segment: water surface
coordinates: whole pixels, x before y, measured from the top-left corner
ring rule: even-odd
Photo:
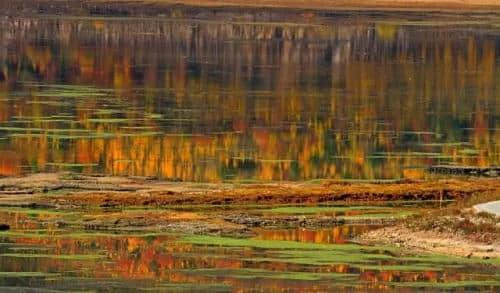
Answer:
[[[424,167],[438,164],[488,166],[499,164],[500,30],[492,24],[448,23],[421,21],[387,21],[351,18],[332,19],[326,24],[312,22],[308,24],[231,22],[167,19],[85,19],[44,17],[40,18],[0,18],[0,175],[13,175],[33,172],[67,170],[115,175],[155,176],[163,179],[210,182],[248,180],[371,179],[424,178]]]
[[[354,237],[365,231],[379,227],[371,225],[347,225],[318,229],[259,229],[255,237],[245,238],[158,233],[77,230],[56,224],[75,215],[64,211],[3,208],[0,212],[0,220],[11,225],[11,231],[0,232],[0,291],[26,288],[55,290],[50,292],[86,291],[109,292],[131,291],[136,292],[335,292],[408,292],[427,289],[432,292],[448,289],[461,292],[478,291],[492,292],[500,286],[496,261],[421,254],[415,255],[404,253],[393,247],[363,246],[351,242]],[[389,212],[398,213],[405,209],[399,206],[395,208],[386,207]]]

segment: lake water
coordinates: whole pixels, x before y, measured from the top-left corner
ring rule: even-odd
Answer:
[[[136,231],[123,232],[78,230],[71,226],[57,225],[62,221],[93,217],[105,214],[107,210],[73,211],[38,209],[0,208],[0,220],[12,226],[10,231],[0,232],[0,292],[31,292],[27,289],[38,290],[33,292],[285,292],[439,292],[447,290],[455,292],[469,292],[474,291],[495,292],[500,286],[498,274],[498,260],[485,260],[423,254],[403,254],[395,247],[358,245],[351,242],[353,236],[380,226],[362,225],[347,225],[318,229],[259,229],[255,237],[243,238],[141,232],[138,226]],[[196,211],[209,215],[220,212],[218,208],[194,207]],[[409,209],[397,205],[384,211],[396,214]],[[352,213],[364,213],[363,209],[349,208]],[[262,206],[259,211],[270,208]],[[238,212],[250,210],[245,207]]]
[[[429,177],[426,168],[433,165],[488,167],[500,164],[500,22],[496,19],[479,22],[468,16],[462,21],[445,22],[438,17],[423,20],[419,15],[382,17],[346,13],[321,17],[305,14],[290,24],[276,12],[265,17],[253,16],[197,19],[83,18],[39,17],[28,18],[0,17],[0,176],[9,176],[48,171],[67,171],[129,176],[149,176],[167,180],[198,182],[252,182],[286,180],[336,179],[375,180]],[[0,222],[9,224],[11,229],[0,233],[0,292],[15,292],[39,288],[41,292],[93,291],[104,292],[339,292],[411,292],[417,290],[495,291],[499,286],[498,261],[422,254],[403,254],[395,247],[360,246],[352,238],[379,225],[344,225],[314,229],[257,229],[254,237],[244,238],[162,233],[125,232],[95,231],[73,228],[84,219],[106,215],[110,210],[49,210],[24,208],[0,208]],[[312,217],[311,209],[323,215],[351,217],[365,216],[365,209],[336,212],[331,209],[277,207],[274,211],[299,210]],[[384,212],[400,216],[413,209],[395,205]],[[221,211],[212,207],[193,207],[208,217]],[[236,212],[248,213],[251,207],[245,206]],[[380,209],[370,215],[380,220]]]
[[[432,165],[491,166],[500,164],[500,123],[498,119],[500,95],[500,30],[498,24],[396,20],[387,21],[350,17],[300,24],[265,22],[163,19],[43,18],[0,18],[0,175],[12,175],[44,171],[69,170],[79,172],[158,177],[163,179],[202,182],[331,179],[393,179],[426,177],[425,168]]]

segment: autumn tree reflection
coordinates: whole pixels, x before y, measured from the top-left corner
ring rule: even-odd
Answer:
[[[254,24],[181,21],[25,19],[1,19],[0,32],[0,150],[16,154],[0,162],[1,174],[9,175],[32,171],[60,169],[60,163],[71,163],[80,172],[104,172],[108,174],[152,176],[185,181],[260,180],[289,180],[323,178],[420,178],[425,175],[419,167],[446,163],[486,166],[499,164],[499,127],[496,118],[500,93],[499,37],[486,29],[471,29],[443,26],[435,27],[377,24],[367,21],[321,25]],[[47,85],[91,86],[104,91],[104,95],[82,94],[75,87],[70,94]],[[48,130],[57,131],[65,135],[54,135]]]

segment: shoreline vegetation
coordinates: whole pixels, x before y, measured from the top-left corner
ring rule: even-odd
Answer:
[[[192,234],[246,237],[253,235],[254,229],[274,227],[291,228],[307,227],[312,229],[347,224],[373,224],[386,226],[362,235],[356,240],[362,243],[373,244],[383,243],[412,250],[451,254],[470,257],[496,258],[500,256],[500,246],[498,218],[481,213],[474,213],[471,208],[474,204],[500,199],[500,178],[470,178],[421,181],[405,181],[389,183],[372,183],[327,181],[263,183],[197,183],[161,181],[153,178],[133,177],[114,177],[68,173],[47,173],[0,179],[0,208],[17,212],[25,210],[30,213],[43,213],[61,216],[55,223],[50,219],[44,225],[54,225],[94,231],[117,231],[138,229],[144,231],[188,232]],[[383,205],[397,202],[438,203],[441,208],[422,208],[409,213],[388,216],[383,214]],[[346,216],[341,213],[352,208],[373,210],[373,214]],[[337,211],[324,214],[320,209]],[[71,220],[63,220],[66,214]],[[263,212],[262,207],[269,209]]]
[[[455,14],[479,13],[484,14],[494,14],[500,11],[500,2],[493,0],[397,0],[390,1],[384,0],[316,0],[311,1],[291,0],[259,0],[255,1],[231,0],[167,0],[155,1],[151,0],[129,1],[120,0],[116,1],[102,0],[5,0],[0,3],[0,15],[51,15],[76,16],[152,16],[184,18],[220,12],[225,13],[243,13],[260,12],[264,13],[281,12],[292,12],[298,14],[307,19],[312,18],[317,14],[325,14],[344,11],[371,12],[408,12],[419,13],[443,12]]]

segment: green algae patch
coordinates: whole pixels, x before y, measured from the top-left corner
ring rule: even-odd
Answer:
[[[311,207],[305,206],[290,206],[286,207],[279,207],[265,210],[265,212],[281,214],[309,214],[326,213],[337,212],[360,211],[367,211],[376,210],[378,211],[383,210],[387,211],[390,210],[386,207],[376,206],[314,206],[316,207],[310,206]]]
[[[205,276],[217,277],[218,276],[227,276],[240,279],[284,279],[300,281],[314,281],[325,280],[348,281],[353,281],[358,278],[358,274],[329,273],[296,272],[273,271],[257,269],[196,269],[192,270],[187,270],[182,272],[197,274],[201,274]]]
[[[33,96],[40,97],[48,97],[69,98],[79,98],[98,97],[107,96],[108,94],[107,93],[99,92],[90,89],[85,91],[82,87],[82,89],[66,90],[53,90],[37,93]]]
[[[138,121],[142,121],[145,119],[133,118],[90,118],[85,120],[85,121],[95,123],[122,123]]]
[[[445,269],[442,267],[436,267],[435,265],[422,263],[423,264],[403,265],[363,265],[355,266],[362,270],[375,271],[387,271],[408,272],[412,272],[435,271],[442,271]],[[449,267],[458,268],[464,267],[461,265],[450,265],[445,268],[451,268]]]
[[[419,272],[424,271],[441,271],[447,269],[462,268],[466,266],[485,265],[497,266],[500,260],[496,259],[463,258],[440,255],[406,256],[400,256],[396,248],[381,246],[365,246],[354,244],[325,244],[305,242],[247,239],[197,235],[195,236],[185,236],[179,241],[198,245],[228,247],[238,247],[268,250],[268,256],[244,259],[253,262],[281,262],[315,266],[338,264],[348,264],[362,270]]]
[[[116,137],[137,137],[154,136],[160,136],[164,134],[161,132],[153,131],[149,131],[147,132],[128,133],[118,133],[117,132]]]
[[[388,159],[411,158],[425,158],[444,159],[448,159],[452,158],[452,156],[446,155],[440,154],[442,153],[424,152],[377,152],[375,153],[370,154],[372,155],[367,156],[367,158],[372,159]]]
[[[306,242],[284,241],[262,240],[247,238],[234,238],[200,235],[184,236],[181,240],[183,242],[199,245],[219,246],[236,247],[250,247],[264,249],[278,249],[283,250],[292,249],[332,251],[338,249],[348,251],[360,249],[361,246],[354,244],[346,244],[338,245],[322,244]]]
[[[47,166],[67,167],[69,168],[74,167],[93,167],[98,166],[98,164],[92,163],[46,163]]]
[[[396,287],[401,287],[422,288],[447,289],[453,290],[451,289],[474,287],[500,287],[500,280],[471,280],[467,281],[443,282],[392,282],[387,284]]]
[[[0,213],[15,213],[22,214],[41,215],[64,216],[68,216],[81,215],[81,212],[79,211],[62,210],[49,208],[45,208],[13,207],[0,207]]]
[[[45,133],[88,133],[92,132],[90,130],[77,128],[78,129],[70,128],[50,128],[46,129],[29,127],[16,127],[2,126],[1,125],[0,130],[4,131],[19,132],[39,132],[40,134]]]
[[[382,247],[362,246],[355,244],[324,244],[305,242],[246,239],[233,238],[210,236],[186,236],[180,241],[198,245],[216,246],[227,247],[244,247],[269,250],[269,255],[273,255],[273,257],[267,257],[247,259],[247,261],[270,262],[282,262],[306,265],[319,265],[342,264],[347,263],[368,264],[377,261],[390,261],[395,259],[391,254],[390,248]]]
[[[287,206],[261,210],[265,213],[273,214],[300,215],[333,214],[337,213],[336,217],[341,220],[350,221],[359,221],[382,220],[391,220],[403,218],[415,214],[415,212],[404,210],[399,210],[397,211],[393,208],[382,206],[365,206]],[[345,214],[351,212],[359,212],[360,214],[347,215]]]
[[[414,214],[416,213],[410,212],[398,212],[396,213],[375,213],[371,214],[369,213],[357,215],[341,216],[339,216],[340,219],[349,220],[377,220],[386,219],[403,218]]]
[[[31,230],[26,231],[0,231],[0,237],[11,238],[34,238],[38,239],[42,238],[59,239],[81,239],[104,238],[112,238],[129,237],[150,238],[162,236],[171,236],[171,234],[161,233],[111,233],[96,232],[74,231],[69,232],[64,230],[59,231],[60,234],[48,233],[35,233],[38,231]],[[46,232],[46,230],[42,230],[39,232]]]
[[[54,250],[54,247],[39,247],[35,246],[29,247],[20,247],[14,246],[12,247],[8,247],[8,250],[13,252],[14,253],[38,253],[46,253]]]
[[[261,262],[283,262],[304,265],[314,265],[316,266],[329,265],[348,264],[352,266],[357,267],[362,264],[368,264],[377,261],[395,260],[392,256],[383,254],[371,253],[367,251],[350,252],[334,251],[318,251],[310,250],[308,251],[293,250],[289,251],[279,251],[279,256],[275,258],[265,258],[257,259]]]
[[[464,264],[462,265],[483,264],[487,264],[495,266],[500,266],[500,258],[496,258],[486,259],[474,257],[469,258],[453,256],[446,255],[430,254],[423,254],[418,256],[408,256],[400,258],[402,261],[421,262],[432,264],[445,265]]]
[[[86,261],[96,260],[100,260],[106,257],[105,256],[99,255],[64,255],[42,254],[36,254],[14,253],[2,253],[4,254],[0,254],[0,256],[4,257],[21,258],[48,258],[62,260]]]
[[[169,283],[167,284],[161,284],[161,285],[149,288],[137,288],[141,291],[164,292],[164,291],[169,292],[232,292],[234,291],[231,286],[223,284],[206,284],[184,283]]]
[[[15,207],[4,208],[0,207],[0,213],[7,213],[26,214],[35,217],[40,215],[51,216],[69,216],[73,217],[82,214],[79,212],[64,211],[60,210],[46,209],[29,208]]]
[[[60,277],[61,275],[60,273],[56,273],[36,272],[9,272],[1,271],[0,274],[0,278],[39,278],[56,277]]]

